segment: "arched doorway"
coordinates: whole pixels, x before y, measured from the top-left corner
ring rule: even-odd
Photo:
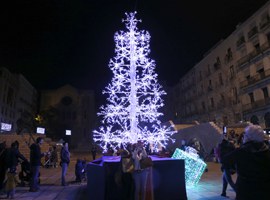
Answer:
[[[265,127],[268,128],[270,127],[270,113],[268,112],[267,112],[264,117],[265,123]]]
[[[255,115],[253,115],[250,120],[250,122],[254,124],[255,125],[259,125],[259,120],[257,116]]]

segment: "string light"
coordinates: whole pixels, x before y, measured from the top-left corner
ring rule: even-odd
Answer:
[[[173,158],[177,159],[181,159],[185,160],[185,181],[187,185],[192,185],[190,186],[196,185],[199,181],[207,165],[207,164],[198,157],[196,153],[196,155],[191,151],[188,153],[177,148],[176,149],[172,157]]]
[[[125,146],[129,143],[135,143],[140,140],[150,144],[156,149],[160,146],[166,146],[169,140],[173,141],[170,136],[175,133],[172,127],[161,126],[161,122],[158,118],[164,114],[157,110],[163,106],[163,101],[161,96],[166,94],[162,88],[157,82],[157,75],[154,71],[155,67],[155,61],[147,57],[150,52],[149,48],[150,34],[143,30],[139,31],[137,27],[137,23],[142,21],[135,19],[136,12],[126,14],[126,19],[122,21],[126,24],[127,31],[120,31],[115,34],[114,38],[116,46],[115,48],[116,56],[109,61],[109,66],[113,73],[112,81],[105,89],[103,93],[109,96],[107,99],[108,103],[106,106],[102,106],[98,115],[103,116],[102,125],[99,129],[94,131],[94,141],[99,142],[102,148],[107,149],[110,145],[113,149],[121,145]]]

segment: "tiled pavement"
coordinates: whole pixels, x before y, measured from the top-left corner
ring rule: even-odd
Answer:
[[[69,186],[64,187],[60,185],[61,168],[41,168],[41,188],[39,192],[33,193],[28,192],[29,187],[18,187],[16,192],[15,199],[26,200],[81,200],[92,199],[87,196],[86,184],[85,182],[81,184],[74,183],[75,177],[74,172],[75,160],[80,156],[72,155],[73,158],[68,170],[67,175],[67,179],[70,183]],[[187,187],[188,200],[225,200],[234,199],[235,195],[231,188],[228,186],[227,196],[230,198],[225,198],[220,196],[222,185],[220,167],[220,165],[215,163],[208,163],[208,167],[209,171],[203,174],[202,178],[197,186],[192,187],[188,186]],[[1,195],[0,198],[3,200],[5,196]],[[87,160],[92,159],[87,156]],[[80,158],[84,158],[84,156]]]
[[[208,172],[205,172],[202,177],[198,185],[192,187],[188,186],[187,187],[187,192],[188,200],[223,200],[227,199],[228,200],[232,199],[233,200],[235,199],[235,192],[230,188],[232,187],[228,186],[227,191],[227,198],[220,196],[222,188],[222,175],[220,169],[220,164],[214,163],[207,163],[208,165]],[[235,180],[237,175],[233,175],[233,180]]]

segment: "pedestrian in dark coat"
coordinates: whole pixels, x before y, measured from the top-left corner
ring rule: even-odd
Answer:
[[[0,192],[1,190],[1,193],[4,188],[4,183],[6,171],[7,170],[6,157],[7,153],[6,142],[2,142],[1,144],[0,142]]]
[[[243,141],[243,145],[239,148],[224,157],[223,162],[226,165],[236,165],[237,175],[238,175],[236,183],[236,200],[253,200],[257,199],[264,200],[269,200],[270,176],[269,170],[270,168],[270,151],[268,146],[264,142],[264,134],[263,130],[260,126],[254,125],[249,125],[245,130]]]
[[[20,153],[19,148],[19,143],[20,142],[16,141],[11,144],[11,149],[10,147],[7,151],[6,160],[7,167],[11,169],[11,168],[14,169],[12,168],[17,168],[18,164],[19,164],[20,160],[23,161],[28,162],[28,160]]]
[[[28,191],[33,192],[37,192],[39,189],[38,181],[40,165],[41,165],[41,158],[47,153],[41,153],[41,150],[40,146],[41,146],[43,142],[43,138],[39,137],[36,139],[36,143],[33,143],[30,147],[30,163],[31,173],[30,190]]]
[[[221,164],[221,171],[223,172],[222,176],[223,184],[221,196],[227,197],[226,196],[226,192],[228,184],[234,189],[234,191],[236,190],[235,185],[235,184],[232,179],[231,175],[233,171],[235,168],[233,165],[231,166],[224,165],[223,162],[224,157],[229,153],[235,150],[233,143],[228,140],[227,139],[225,135],[221,142],[218,146],[220,154],[219,160]]]
[[[64,141],[63,146],[61,150],[61,162],[62,172],[61,177],[62,181],[61,182],[62,186],[67,186],[66,179],[65,181],[65,176],[67,171],[70,160],[70,155],[68,147],[68,143]]]

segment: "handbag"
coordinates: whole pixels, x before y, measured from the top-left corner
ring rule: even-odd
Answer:
[[[151,158],[152,157],[147,156],[147,157],[141,159],[140,162],[140,168],[143,169],[148,168],[153,166],[153,162]]]

